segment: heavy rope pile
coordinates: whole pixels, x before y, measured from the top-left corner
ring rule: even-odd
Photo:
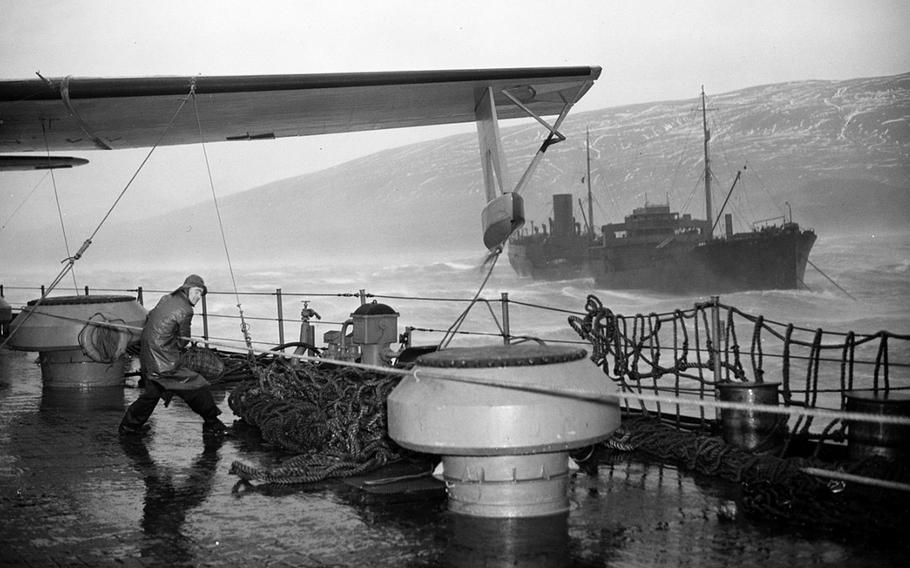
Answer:
[[[748,314],[733,307],[711,302],[697,304],[690,310],[677,310],[672,313],[624,316],[605,308],[596,296],[588,295],[584,317],[570,316],[568,322],[578,335],[591,343],[594,362],[603,368],[606,375],[621,385],[624,392],[652,391],[695,396],[701,399],[714,399],[717,382],[764,382],[770,368],[781,381],[780,393],[785,405],[819,409],[820,393],[829,392],[839,395],[841,411],[846,407],[845,393],[859,389],[882,394],[910,387],[906,380],[899,382],[892,376],[894,368],[905,370],[906,364],[889,360],[896,344],[903,350],[910,350],[910,337],[882,331],[867,335],[801,329]],[[846,437],[846,422],[834,419],[826,425],[816,425],[822,434],[811,434],[821,440],[843,441]],[[812,418],[800,417],[790,428],[790,438],[809,438]],[[749,328],[750,343],[746,348],[739,343],[737,326]],[[802,369],[806,375],[802,385],[794,377]],[[863,361],[857,355],[863,352],[871,354],[869,360]],[[716,310],[716,324],[711,326],[712,310]],[[715,379],[714,369],[720,369],[721,378]],[[820,373],[827,363],[829,373]],[[827,381],[827,385],[820,383],[821,374]],[[642,402],[641,411],[648,413]]]
[[[224,386],[229,384],[247,381],[258,381],[258,369],[271,365],[280,354],[257,354],[251,359],[248,353],[240,353],[209,349],[213,353],[217,354],[223,365],[223,371],[219,377],[214,379],[209,378],[212,385]]]
[[[824,531],[832,531],[872,538],[892,538],[904,530],[904,521],[910,512],[910,493],[885,490],[860,484],[829,481],[803,472],[807,466],[898,482],[910,482],[910,470],[898,463],[877,457],[854,462],[825,464],[814,458],[781,458],[767,454],[759,454],[728,445],[719,437],[680,430],[651,417],[641,416],[623,420],[624,444],[669,463],[673,463],[685,469],[742,483],[742,511],[749,515]]]
[[[235,460],[230,471],[246,481],[253,480],[276,484],[308,483],[333,478],[352,476],[373,470],[399,458],[399,450],[387,435],[386,399],[401,378],[396,375],[387,375],[362,369],[324,364],[293,363],[277,358],[269,365],[258,370],[258,381],[247,381],[235,387],[229,398],[229,405],[236,415],[259,429],[263,439],[287,451],[300,454],[273,468],[257,468]]]

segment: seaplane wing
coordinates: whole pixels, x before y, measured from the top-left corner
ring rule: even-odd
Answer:
[[[491,92],[497,118],[558,115],[584,95],[601,73],[600,67],[559,67],[289,75],[111,78],[60,78],[0,81],[0,153],[57,150],[117,149],[231,140],[251,140],[476,121],[478,103]]]

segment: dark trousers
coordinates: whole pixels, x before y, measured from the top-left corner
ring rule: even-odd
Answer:
[[[150,417],[161,398],[166,397],[168,401],[172,395],[176,395],[182,398],[191,409],[203,418],[207,422],[215,420],[221,412],[215,403],[209,387],[205,386],[192,390],[167,390],[153,380],[146,380],[143,392],[127,409],[121,422],[121,427],[137,431]]]

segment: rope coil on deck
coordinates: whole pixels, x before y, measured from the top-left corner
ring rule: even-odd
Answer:
[[[741,483],[741,507],[744,514],[822,531],[837,532],[870,538],[897,538],[903,533],[905,518],[910,509],[910,493],[897,491],[883,491],[878,487],[856,482],[844,482],[812,474],[815,470],[845,474],[841,477],[854,480],[874,478],[904,485],[910,480],[910,471],[902,464],[876,456],[855,462],[826,463],[814,458],[782,458],[766,453],[756,453],[728,445],[719,437],[697,432],[682,431],[647,415],[623,419],[622,439],[626,445],[668,463],[674,463],[685,469]],[[603,446],[614,450],[629,451],[608,441]]]
[[[356,368],[318,364],[293,364],[285,360],[279,359],[258,370],[258,380],[244,382],[233,390],[229,398],[229,405],[235,414],[259,429],[263,439],[288,451],[300,454],[273,468],[258,468],[235,460],[230,471],[246,481],[254,480],[277,484],[307,483],[332,478],[352,476],[375,469],[399,458],[399,450],[387,435],[386,399],[401,377]]]

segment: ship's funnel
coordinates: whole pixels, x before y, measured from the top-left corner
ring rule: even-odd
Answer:
[[[553,199],[554,221],[552,229],[553,236],[569,236],[573,234],[575,224],[573,206],[573,198],[572,194],[554,194]]]

